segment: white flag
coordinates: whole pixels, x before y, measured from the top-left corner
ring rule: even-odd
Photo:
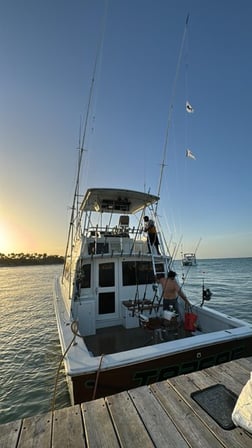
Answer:
[[[193,107],[192,107],[188,101],[186,103],[186,111],[189,113],[193,113],[194,111]]]
[[[196,160],[196,158],[192,152],[188,149],[186,151],[186,157],[192,158],[192,159]]]

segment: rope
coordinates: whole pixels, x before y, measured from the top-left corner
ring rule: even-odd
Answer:
[[[66,349],[64,353],[61,357],[58,367],[55,380],[54,390],[51,408],[51,412],[53,413],[55,409],[56,399],[56,394],[58,382],[59,374],[61,366],[62,363],[65,357],[71,346],[74,343],[76,336],[82,337],[80,336],[82,335],[78,334],[78,323],[77,321],[73,321],[71,325],[71,328],[72,332],[74,335],[71,341]]]
[[[74,344],[76,337],[78,337],[82,338],[82,337],[78,332],[78,323],[75,319],[71,324],[71,330],[74,336],[66,349],[64,353],[61,357],[58,367],[55,380],[54,390],[51,408],[51,410],[52,414],[55,410],[56,398],[56,394],[58,382],[59,374],[61,366],[62,363],[72,344]],[[104,354],[102,354],[100,360],[99,366],[96,375],[95,387],[94,388],[92,400],[94,400],[96,395],[99,377],[101,369],[102,359],[103,361]]]
[[[102,359],[103,361],[104,354],[101,355],[99,366],[96,374],[96,376],[95,385],[93,393],[92,400],[94,400],[96,395],[98,383],[100,373],[101,369]]]

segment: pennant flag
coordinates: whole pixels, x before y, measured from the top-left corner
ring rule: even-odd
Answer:
[[[196,158],[192,152],[188,149],[186,151],[186,157],[191,158],[195,160],[196,160]]]
[[[188,101],[186,103],[186,111],[189,113],[193,113],[194,111],[193,107],[192,107]]]

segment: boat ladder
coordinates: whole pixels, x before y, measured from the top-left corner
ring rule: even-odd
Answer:
[[[164,276],[168,274],[170,262],[170,258],[166,256],[158,255],[155,252],[156,249],[152,246],[149,243],[150,250],[151,252],[151,256],[153,271],[155,277],[160,274]],[[163,269],[161,271],[160,268],[161,263],[163,265]],[[162,253],[164,252],[162,246]]]

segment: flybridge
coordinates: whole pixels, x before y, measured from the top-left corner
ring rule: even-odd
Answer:
[[[142,210],[147,207],[155,203],[159,200],[159,196],[151,195],[150,194],[131,190],[99,188],[100,189],[95,188],[93,189],[89,189],[86,194],[81,205],[81,211],[111,212],[116,213],[127,213],[132,214]]]

